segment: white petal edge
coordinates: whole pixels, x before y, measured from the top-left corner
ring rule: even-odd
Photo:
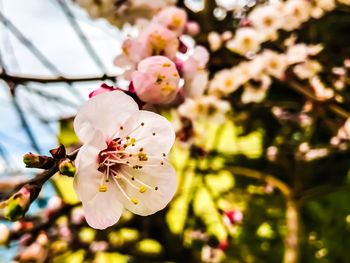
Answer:
[[[82,201],[91,199],[98,191],[100,183],[104,175],[96,169],[98,169],[98,155],[100,151],[107,147],[102,132],[97,130],[92,132],[89,141],[81,147],[79,151],[75,161],[75,165],[77,169],[77,174],[75,175],[73,185],[78,197]]]
[[[100,94],[92,98],[83,105],[78,112],[74,122],[74,130],[81,141],[85,143],[91,139],[91,132],[94,130],[102,130],[105,136],[111,138],[129,119],[138,116],[139,109],[137,103],[132,98],[121,91],[112,91],[110,92]]]
[[[140,148],[143,148],[145,153],[150,156],[159,158],[164,157],[163,154],[168,154],[175,141],[175,132],[173,127],[171,123],[164,117],[158,114],[149,111],[145,111],[141,110],[139,116],[139,121],[135,124],[139,126],[141,122],[145,125],[138,127],[134,127],[134,132],[132,132],[130,136],[136,139],[135,146],[129,146],[126,150],[131,153],[138,152]],[[147,165],[147,162],[144,163]]]

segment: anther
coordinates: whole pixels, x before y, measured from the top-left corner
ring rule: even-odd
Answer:
[[[139,161],[147,161],[148,159],[147,155],[141,152],[138,154]]]
[[[100,185],[99,188],[99,192],[106,192],[107,190],[107,186],[105,185]]]
[[[130,199],[133,204],[137,205],[138,204],[138,200],[136,198],[132,198]]]
[[[164,165],[164,163],[162,162],[159,164]]]
[[[141,193],[145,193],[147,190],[148,189],[144,186],[140,186],[139,191]]]
[[[145,149],[142,148],[140,148],[139,151],[141,152]]]
[[[133,177],[130,179],[133,181],[136,179]]]
[[[162,157],[166,157],[166,154],[165,153],[161,154],[164,156]]]
[[[120,126],[120,130],[123,130],[123,126]]]
[[[143,123],[142,121],[141,126],[144,126],[144,122]]]
[[[155,188],[156,192],[158,189],[157,185]]]
[[[157,134],[153,132],[152,135],[155,136]]]

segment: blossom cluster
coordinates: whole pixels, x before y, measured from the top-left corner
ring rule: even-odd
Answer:
[[[213,32],[207,36],[213,50],[220,48],[224,42],[229,50],[240,55],[249,57],[259,51],[263,43],[267,41],[275,41],[278,37],[279,31],[285,31],[290,32],[297,29],[311,19],[319,19],[326,13],[335,9],[337,5],[337,1],[335,0],[315,0],[311,1],[307,0],[290,0],[286,1],[278,1],[264,5],[258,5],[245,17],[240,21],[241,27],[238,28],[233,36],[231,32],[224,32],[221,36],[215,32]],[[349,5],[348,1],[338,1],[341,4]]]
[[[313,83],[316,74],[321,70],[321,66],[317,61],[312,58],[318,54],[323,48],[319,45],[307,45],[303,43],[295,44],[291,42],[284,53],[280,53],[270,49],[266,49],[261,53],[257,55],[251,60],[242,62],[230,69],[225,69],[216,73],[214,77],[210,82],[209,89],[209,93],[218,96],[226,96],[243,87],[243,92],[241,97],[241,101],[246,104],[251,102],[258,103],[263,101],[272,82],[273,78],[281,80],[285,79],[287,69],[292,68],[296,76],[301,79],[310,79]]]
[[[202,91],[207,82],[208,76],[205,67],[209,57],[208,53],[205,48],[198,46],[191,48],[184,41],[183,37],[184,33],[196,33],[197,29],[197,25],[187,21],[187,15],[185,11],[179,8],[173,7],[169,7],[157,13],[151,21],[144,21],[140,27],[140,34],[136,37],[125,40],[122,48],[123,52],[115,60],[115,65],[125,70],[124,77],[130,81],[133,88],[140,99],[146,103],[159,104],[167,104],[173,102],[177,96],[183,94],[194,96]],[[183,86],[180,85],[180,78],[185,80]]]
[[[215,97],[206,95],[209,75],[206,66],[209,60],[209,54],[205,47],[196,44],[191,36],[197,34],[199,29],[198,25],[188,20],[186,12],[182,9],[175,7],[168,7],[159,12],[149,21],[143,21],[139,26],[139,33],[136,37],[126,39],[123,44],[122,52],[114,61],[116,66],[124,69],[124,78],[130,81],[129,90],[134,91],[139,99],[146,104],[174,104],[179,105],[179,112],[180,116],[190,119],[200,119],[200,116],[208,116],[208,112],[215,119],[223,121],[223,115],[229,111],[230,107],[228,103],[224,101],[220,101]]]

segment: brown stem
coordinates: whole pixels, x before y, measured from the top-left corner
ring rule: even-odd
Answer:
[[[341,117],[346,118],[350,118],[350,113],[345,110],[334,103],[320,100],[310,91],[306,88],[292,81],[288,83],[291,88],[295,91],[301,94],[302,94],[309,99],[313,101],[321,103],[327,107],[334,113]]]
[[[41,187],[44,183],[57,173],[59,169],[58,167],[61,160],[61,159],[56,159],[53,163],[51,167],[39,174],[35,176],[35,177],[25,181],[15,184],[12,191],[8,191],[8,193],[2,197],[4,200],[8,198],[22,188],[23,186],[28,185],[37,185]],[[73,161],[76,157],[80,149],[81,148],[78,148],[64,157],[62,159],[65,158],[66,157]]]
[[[243,167],[230,167],[226,169],[237,176],[243,176],[263,181],[277,188],[282,193],[285,198],[286,202],[286,221],[287,233],[284,241],[285,247],[283,263],[299,263],[300,233],[300,221],[299,208],[298,204],[292,195],[291,189],[287,184],[273,176],[259,171]]]
[[[289,199],[291,195],[291,191],[289,186],[287,184],[273,176],[259,171],[243,167],[233,166],[235,167],[230,167],[225,170],[227,170],[235,175],[239,176],[243,176],[263,181],[276,188],[284,195],[286,199]]]
[[[285,249],[284,254],[283,263],[299,263],[300,239],[300,220],[299,209],[298,205],[296,201],[290,198],[291,199],[287,199],[286,206],[286,220],[287,234],[284,241],[285,245]]]

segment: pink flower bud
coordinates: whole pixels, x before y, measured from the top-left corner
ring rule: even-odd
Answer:
[[[89,94],[89,98],[91,98],[95,96],[103,93],[108,92],[115,90],[117,90],[114,87],[110,86],[106,85],[108,84],[103,83],[100,87]]]
[[[179,83],[180,77],[175,65],[171,60],[166,57],[162,56],[152,56],[141,61],[138,65],[137,71],[132,74],[132,82],[136,93],[141,100],[147,103],[158,104],[164,104],[172,102],[175,98],[179,90]]]

